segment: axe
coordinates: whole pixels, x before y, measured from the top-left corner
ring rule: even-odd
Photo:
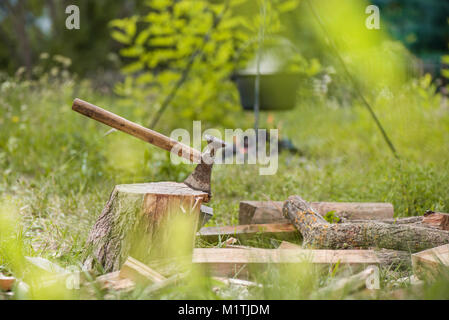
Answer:
[[[188,176],[184,183],[193,189],[205,192],[209,194],[209,199],[211,196],[211,185],[210,187],[211,174],[214,158],[217,150],[226,146],[226,143],[215,137],[207,135],[205,137],[209,145],[204,153],[197,150],[168,137],[162,134],[125,119],[115,114],[80,99],[75,99],[71,109],[88,117],[105,124],[111,127],[129,134],[142,140],[183,157],[190,161],[198,164],[194,171]]]

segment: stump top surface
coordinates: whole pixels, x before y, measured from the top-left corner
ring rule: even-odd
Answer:
[[[129,184],[116,185],[116,188],[118,191],[127,193],[148,194],[176,195],[196,196],[208,198],[208,193],[204,192],[193,189],[183,183],[173,182],[153,182],[151,183]]]

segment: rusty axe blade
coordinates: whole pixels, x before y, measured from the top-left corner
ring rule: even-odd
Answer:
[[[206,192],[211,196],[211,174],[216,152],[221,148],[225,147],[226,143],[219,139],[215,137],[209,135],[205,135],[205,139],[207,140],[208,144],[206,151],[202,154],[201,161],[197,166],[193,172],[184,180],[184,183],[194,189],[199,190]]]
[[[72,109],[88,117],[112,127],[116,129],[129,134],[142,140],[183,157],[194,163],[199,163],[194,172],[183,182],[187,185],[194,189],[206,192],[211,196],[211,188],[210,186],[211,174],[215,153],[219,148],[225,146],[224,142],[212,136],[205,136],[208,143],[207,151],[201,155],[201,152],[164,135],[123,118],[99,107],[79,99],[75,99],[72,106]]]

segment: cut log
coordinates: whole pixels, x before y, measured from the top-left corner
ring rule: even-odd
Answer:
[[[302,249],[302,246],[298,244],[296,244],[286,241],[282,241],[278,248],[279,249]]]
[[[329,212],[334,211],[337,216],[344,220],[354,220],[358,219],[369,220],[380,220],[393,218],[394,210],[392,203],[362,203],[352,202],[348,203],[342,202],[312,202],[310,205],[322,216]],[[239,224],[256,224],[279,223],[288,223],[288,221],[282,214],[282,210],[283,202],[277,201],[241,201],[239,209]]]
[[[196,235],[208,241],[217,241],[220,236],[221,239],[225,239],[229,237],[245,238],[245,239],[259,235],[280,238],[288,238],[297,237],[298,235],[297,231],[294,226],[290,223],[284,224],[263,224],[241,225],[234,226],[212,227],[203,227]]]
[[[427,212],[422,216],[417,216],[401,218],[389,219],[385,219],[378,222],[392,224],[414,224],[414,225],[428,228],[432,228],[449,231],[449,214],[445,213],[433,212]],[[358,223],[367,222],[366,220],[351,220],[350,223]]]
[[[293,250],[289,249],[285,250],[281,249],[263,249],[255,248],[246,250],[242,249],[214,248],[196,248],[194,250],[192,262],[205,267],[209,271],[212,276],[225,277],[235,277],[247,279],[251,270],[263,268],[271,264],[276,265],[310,263],[320,265],[329,265],[338,263],[346,265],[361,265],[380,264],[378,259],[372,250],[315,250],[297,249]]]
[[[403,251],[392,250],[386,249],[382,249],[378,250],[373,250],[374,254],[376,255],[379,260],[380,264],[384,266],[391,266],[394,268],[399,267],[402,269],[408,269],[411,265],[411,254],[407,252]],[[298,249],[302,248],[300,245],[284,241],[283,240],[278,249]]]
[[[449,243],[449,232],[446,231],[404,224],[389,224],[378,222],[352,223],[330,224],[305,201],[300,196],[290,196],[285,202],[283,208],[283,213],[294,225],[302,235],[306,246],[310,246],[316,248],[337,249],[352,248],[366,248],[373,247],[405,251],[415,252]]]
[[[449,214],[445,213],[433,212],[428,212],[423,216],[422,221],[423,225],[425,225],[439,229],[444,230],[449,230]]]
[[[119,185],[114,188],[109,200],[88,236],[85,253],[84,268],[88,270],[97,269],[103,273],[108,272],[118,271],[128,256],[132,256],[146,264],[153,259],[165,258],[171,254],[175,255],[180,253],[174,242],[176,240],[181,247],[192,252],[195,232],[198,221],[201,204],[208,199],[208,194],[203,192],[194,190],[182,183],[166,182],[139,184]]]
[[[129,256],[123,265],[120,271],[119,275],[121,278],[125,278],[129,279],[133,281],[137,284],[142,283],[144,284],[149,282],[154,283],[161,282],[167,279],[157,272],[146,265],[135,259]]]
[[[179,273],[181,274],[176,274],[172,276],[161,282],[158,282],[151,285],[147,287],[144,291],[145,294],[154,294],[159,291],[173,285],[177,285],[187,277],[187,273]]]
[[[11,289],[16,281],[17,280],[13,277],[7,277],[1,274],[0,275],[0,290],[7,291],[13,290]]]
[[[326,299],[328,299],[336,294],[342,294],[346,295],[352,293],[361,289],[367,286],[367,281],[371,280],[372,282],[375,278],[374,275],[376,271],[374,266],[370,266],[359,273],[349,276],[349,277],[337,279],[327,286],[318,290],[313,296],[314,298],[323,297]],[[371,284],[372,287],[378,288],[378,283],[375,283],[375,285]]]
[[[423,251],[412,255],[412,260],[413,270],[416,276],[421,279],[427,279],[434,280],[442,270],[442,269],[446,268],[446,271],[449,271],[449,244],[445,245]]]

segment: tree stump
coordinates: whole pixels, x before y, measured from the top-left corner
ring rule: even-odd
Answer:
[[[184,249],[183,254],[190,254],[193,247],[201,203],[209,201],[208,193],[192,189],[183,183],[167,182],[138,184],[117,185],[112,192],[110,198],[89,234],[86,245],[84,268],[88,270],[96,270],[107,273],[119,270],[127,258],[131,256],[145,263],[155,259],[169,258],[173,255],[180,255],[179,249]]]
[[[449,243],[449,231],[441,230],[408,224],[391,224],[379,222],[368,222],[352,223],[330,224],[320,215],[305,201],[300,196],[290,196],[285,202],[283,208],[283,213],[291,222],[303,236],[305,245],[309,245],[318,248],[334,249],[357,248],[367,248],[372,247],[415,252]]]

